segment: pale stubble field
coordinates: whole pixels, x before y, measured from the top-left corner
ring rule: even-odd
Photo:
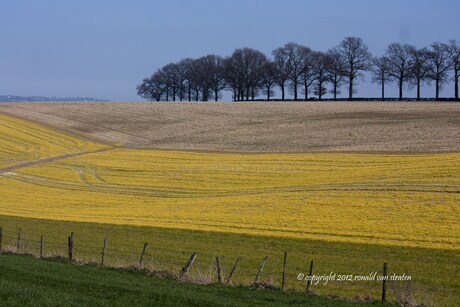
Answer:
[[[109,142],[120,143],[131,147],[223,151],[290,152],[317,151],[407,152],[440,152],[460,150],[460,107],[459,103],[418,102],[268,102],[204,103],[168,102],[68,102],[64,103],[18,103],[0,104],[0,111],[43,123],[62,129],[68,129],[73,132],[77,131]]]

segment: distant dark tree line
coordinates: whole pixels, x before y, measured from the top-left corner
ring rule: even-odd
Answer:
[[[276,88],[280,89],[282,101],[286,99],[286,92],[292,93],[294,100],[308,100],[311,92],[320,99],[329,92],[335,101],[343,86],[348,87],[348,99],[352,100],[359,80],[363,79],[365,71],[371,72],[373,82],[381,86],[381,98],[385,100],[385,86],[393,82],[399,86],[399,100],[403,100],[403,89],[408,88],[416,88],[417,100],[421,99],[420,88],[425,85],[435,84],[435,96],[437,100],[443,85],[452,80],[454,84],[455,99],[459,99],[458,85],[460,73],[460,44],[452,39],[448,44],[436,42],[428,48],[418,48],[409,44],[392,43],[388,47],[384,56],[374,58],[361,38],[347,36],[341,43],[325,52],[315,51],[307,47],[292,42],[273,50],[271,59],[260,51],[249,48],[237,48],[231,56],[225,58],[217,55],[209,55],[196,59],[187,58],[175,63],[167,64],[137,85],[137,94],[145,99],[160,101],[208,101],[212,99],[218,101],[224,91],[232,91],[234,101],[253,100],[260,96],[268,100],[272,99]]]

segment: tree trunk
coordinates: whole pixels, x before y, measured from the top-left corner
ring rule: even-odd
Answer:
[[[322,98],[322,83],[320,80],[319,85],[319,95],[318,96],[320,101]]]
[[[421,82],[420,79],[418,79],[417,82],[417,100],[420,100],[421,91],[420,93]]]
[[[298,86],[297,81],[295,81],[293,82],[294,96],[294,100],[297,100],[297,94]]]
[[[385,83],[383,79],[382,81],[381,96],[383,102],[385,98]]]
[[[192,97],[192,90],[190,86],[189,85],[188,92],[188,99],[190,103],[192,99],[191,95]]]
[[[440,99],[439,98],[439,78],[437,78],[436,81],[436,100]]]
[[[270,86],[268,86],[267,89],[267,101],[270,101]]]
[[[334,86],[333,91],[334,99],[333,97],[334,101],[337,99],[337,82],[334,82]]]
[[[281,87],[282,95],[282,101],[286,100],[285,99],[285,90],[284,83]]]
[[[455,72],[455,81],[454,79],[455,86],[454,84],[455,88],[455,99],[458,100],[459,98],[459,87],[458,82],[459,84],[459,79],[458,72]]]
[[[402,101],[403,91],[403,80],[401,77],[399,80],[399,101]]]
[[[352,100],[353,98],[353,81],[354,81],[352,76],[350,74],[349,79],[349,100]]]
[[[218,92],[220,92],[216,89],[214,92],[215,96],[215,100],[217,103],[218,99]]]
[[[255,89],[253,86],[251,89],[251,98],[253,102],[255,98]]]

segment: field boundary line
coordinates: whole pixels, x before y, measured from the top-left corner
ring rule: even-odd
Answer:
[[[36,119],[32,119],[12,113],[11,113],[6,110],[0,108],[0,114],[9,117],[38,125],[50,130],[64,134],[68,136],[76,138],[81,140],[93,142],[103,145],[111,146],[115,147],[118,146],[116,142],[112,142],[88,134],[68,127],[58,127],[55,125],[48,124]],[[43,113],[30,111],[30,112],[43,114]]]

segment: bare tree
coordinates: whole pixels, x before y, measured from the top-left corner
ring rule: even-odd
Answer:
[[[257,93],[259,89],[264,66],[267,61],[267,57],[261,52],[257,50],[249,48],[245,48],[244,50],[246,61],[246,65],[247,71],[246,69],[247,80],[246,84],[247,94],[247,101],[250,93],[251,96],[251,100],[254,100]]]
[[[171,63],[164,66],[161,70],[163,75],[166,80],[167,88],[167,90],[171,93],[173,102],[174,101],[176,101],[176,97],[181,87],[180,69],[179,65],[175,63]],[[168,101],[169,99],[169,93],[168,95]]]
[[[214,57],[215,56],[211,55],[201,57],[196,60],[195,73],[195,80],[199,85],[199,89],[201,92],[201,101],[208,101],[210,96],[211,88],[211,81],[212,75],[214,68]]]
[[[236,93],[236,100],[244,100],[245,95],[245,91],[244,89],[246,81],[245,68],[245,61],[242,49],[236,49],[231,56],[224,60],[225,74],[227,81],[227,83],[233,85]]]
[[[410,69],[411,65],[410,61],[411,57],[409,52],[410,46],[406,44],[402,45],[398,43],[393,43],[388,46],[386,53],[388,60],[390,64],[389,68],[390,68],[389,72],[392,77],[396,79],[398,83],[399,93],[399,100],[401,101],[403,97],[403,90],[404,82],[408,81],[410,76]]]
[[[326,55],[321,52],[314,52],[313,55],[314,59],[313,70],[313,74],[315,82],[314,89],[314,94],[318,96],[319,100],[321,100],[323,95],[328,92],[324,84],[329,81],[329,76],[327,70]]]
[[[202,96],[204,101],[208,100],[209,92],[212,91],[215,101],[218,101],[219,97],[219,93],[226,88],[226,82],[225,78],[223,62],[223,58],[219,56],[215,55],[208,55],[199,59],[200,75],[201,87],[204,92],[203,92]]]
[[[188,101],[191,101],[191,91],[192,87],[191,72],[191,64],[194,60],[190,58],[186,58],[181,60],[180,60],[178,64],[179,68],[179,85],[180,83],[179,92],[179,100],[181,101],[185,99],[188,99]]]
[[[197,101],[199,101],[202,96],[202,86],[201,77],[202,79],[201,63],[197,58],[190,63],[189,72],[189,84],[191,91],[192,96],[192,100]]]
[[[160,101],[164,92],[166,88],[164,81],[160,73],[156,72],[150,78],[145,78],[141,84],[137,86],[137,94],[143,98],[150,100]]]
[[[282,100],[283,102],[285,99],[285,87],[286,83],[288,80],[288,67],[287,63],[288,59],[288,56],[284,48],[278,48],[272,51],[272,53],[274,57],[274,63],[276,71],[276,82],[278,86],[279,86],[281,90]]]
[[[385,57],[374,57],[372,61],[373,65],[371,69],[372,77],[372,82],[377,84],[381,86],[381,99],[384,100],[385,96],[385,84],[386,84],[392,81],[393,79],[392,75],[390,73],[390,67],[391,65],[388,58],[384,56]]]
[[[262,69],[261,78],[261,85],[266,96],[267,101],[269,101],[271,97],[275,94],[274,93],[273,87],[275,86],[277,78],[277,72],[276,67],[274,62],[267,60],[267,62],[263,65]]]
[[[304,55],[308,52],[309,48],[292,42],[285,45],[284,48],[287,54],[288,58],[287,64],[289,81],[291,81],[292,90],[294,95],[294,100],[297,100],[298,96],[298,87],[304,68]]]
[[[419,49],[414,46],[409,46],[409,49],[408,49],[411,60],[410,61],[410,67],[409,80],[410,84],[416,87],[417,95],[417,100],[421,100],[421,93],[420,91],[422,83],[429,83],[429,79],[427,77],[429,68],[428,64],[428,58],[429,54],[426,48]]]
[[[450,58],[449,46],[443,43],[435,42],[431,46],[428,59],[429,63],[429,70],[428,77],[435,81],[436,95],[436,99],[439,99],[439,94],[443,84],[448,81],[448,71],[452,68],[452,64]]]
[[[453,77],[454,85],[455,99],[459,100],[459,89],[460,67],[460,46],[457,41],[453,40],[449,40],[449,49],[451,65],[453,70],[454,75]]]
[[[243,81],[244,77],[240,71],[240,65],[238,65],[238,60],[236,59],[235,54],[230,57],[228,57],[223,60],[224,70],[224,75],[228,86],[233,92],[233,100],[237,101],[238,100],[242,100],[243,85]]]
[[[365,71],[369,69],[372,56],[367,47],[363,42],[361,38],[353,37],[346,37],[338,46],[338,50],[341,56],[342,60],[344,64],[344,75],[349,86],[349,99],[352,100],[353,98],[353,87],[355,82],[358,77],[362,77],[362,71]]]
[[[304,48],[303,51],[303,64],[301,78],[301,82],[303,86],[303,88],[304,100],[308,100],[308,93],[310,92],[310,88],[314,82],[315,80],[315,76],[314,67],[316,59],[315,57],[315,53],[309,48]]]
[[[326,69],[329,77],[329,81],[332,85],[331,93],[333,94],[333,99],[336,100],[337,96],[340,92],[340,87],[344,81],[344,65],[341,58],[339,50],[336,47],[327,51],[326,56]]]
[[[224,61],[225,75],[228,83],[235,88],[234,92],[237,94],[237,100],[242,100],[244,99],[249,100],[249,98],[254,99],[258,89],[264,64],[267,60],[266,56],[261,52],[257,50],[249,48],[244,48],[240,49],[236,49],[231,56]]]

